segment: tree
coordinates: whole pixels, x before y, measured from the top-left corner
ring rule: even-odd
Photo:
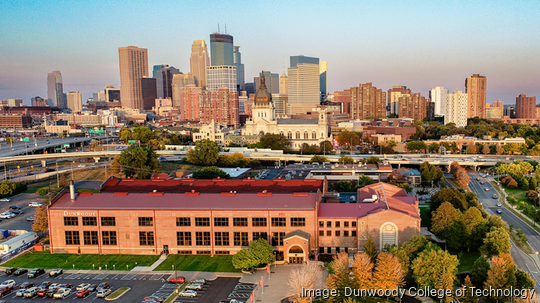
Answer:
[[[8,180],[5,180],[0,183],[0,195],[5,197],[6,196],[10,196],[14,194],[15,193],[16,187],[15,183],[12,182]]]
[[[490,150],[491,151],[488,143],[485,143],[483,147],[483,151],[482,149],[483,154],[490,154]]]
[[[217,167],[215,166],[210,166],[208,167],[204,167],[195,171],[193,174],[193,178],[196,179],[213,179],[217,178],[230,179],[230,175],[225,172]]]
[[[338,163],[349,164],[354,164],[354,159],[350,157],[346,156],[342,156],[338,159]]]
[[[47,188],[41,188],[37,190],[37,194],[41,197],[43,197],[47,195],[49,191],[48,190]]]
[[[373,276],[373,282],[374,288],[379,289],[395,289],[404,285],[404,277],[402,268],[399,259],[394,255],[390,253],[384,252],[378,253],[375,269]]]
[[[391,140],[389,141],[388,142],[387,146],[392,149],[397,146],[397,143],[395,141]]]
[[[219,161],[220,157],[219,153],[220,149],[217,143],[207,139],[203,139],[196,142],[195,148],[189,150],[187,154],[187,161],[192,164],[199,165],[215,165]]]
[[[471,273],[471,282],[477,287],[482,287],[487,279],[487,274],[489,270],[490,266],[489,262],[488,261],[485,257],[481,256],[474,262],[473,267],[473,269]]]
[[[134,177],[138,179],[142,179],[149,178],[152,173],[159,173],[161,169],[161,165],[157,158],[157,155],[153,149],[147,147],[129,146],[128,148],[123,150],[119,156],[115,157],[115,162],[122,166],[122,169],[125,177]]]
[[[377,157],[372,156],[372,157],[367,158],[366,161],[367,164],[378,164],[376,163],[381,162],[381,159]]]
[[[348,253],[343,252],[333,256],[332,269],[334,273],[330,274],[327,280],[326,286],[330,289],[334,289],[338,291],[337,296],[330,298],[331,302],[342,302],[345,298],[345,287],[352,287],[352,281],[349,274],[350,272],[350,261]]]
[[[350,180],[340,180],[337,182],[336,189],[339,192],[350,192],[354,191],[354,188]]]
[[[306,143],[303,143],[301,147],[301,152],[305,154],[316,154],[321,152],[320,147],[317,145],[316,144],[310,145]]]
[[[463,244],[463,240],[462,236],[465,230],[462,214],[459,210],[454,208],[450,202],[444,202],[433,214],[432,222],[432,226],[431,230],[438,236],[446,240],[449,246],[455,248],[459,248]]]
[[[274,258],[273,252],[273,248],[268,243],[265,239],[260,239],[250,242],[250,248],[245,248],[239,251],[233,256],[232,261],[234,267],[238,269],[249,269],[263,265],[269,264],[273,262]]]
[[[9,144],[13,143],[16,141],[11,137],[7,137],[6,139],[6,143]]]
[[[319,163],[321,164],[325,162],[328,162],[328,158],[323,156],[316,155],[312,157],[310,161],[312,163]]]
[[[275,134],[267,133],[260,137],[260,143],[262,143],[263,148],[269,148],[273,150],[283,150],[287,151],[290,150],[290,146],[291,142],[288,138],[281,134]]]
[[[515,285],[515,277],[514,268],[509,264],[509,260],[507,256],[500,255],[492,257],[490,269],[487,274],[487,280],[484,284],[484,288],[502,289],[506,289],[511,287]],[[506,298],[500,296],[493,296],[498,301]]]
[[[346,130],[337,135],[336,139],[339,145],[342,146],[356,146],[360,144],[360,140],[363,134]]]
[[[473,285],[471,281],[471,279],[468,274],[465,279],[464,283],[461,288],[467,290],[463,292],[463,295],[458,298],[459,301],[465,303],[477,303],[478,301],[478,297],[474,295],[473,294],[471,288]]]
[[[496,146],[496,153],[497,155],[501,155],[503,153],[503,149],[500,143],[499,142]]]
[[[358,181],[358,185],[364,186],[369,185],[375,183],[375,182],[371,177],[364,175],[363,175],[359,177]]]
[[[495,256],[501,253],[509,253],[511,246],[511,242],[508,233],[506,229],[502,227],[494,227],[487,234],[483,241],[484,243],[480,249],[482,253],[488,256]]]
[[[467,247],[467,251],[469,251],[471,247],[473,248],[477,247],[477,244],[481,242],[483,238],[479,232],[478,227],[482,225],[486,222],[482,215],[482,212],[476,207],[471,207],[467,209],[463,215],[463,221],[465,229],[466,242],[464,246]]]
[[[438,143],[434,142],[435,143],[431,143],[428,147],[428,149],[429,151],[434,153],[438,151],[440,147]]]
[[[372,263],[375,263],[376,258],[378,253],[378,251],[371,235],[368,235],[368,238],[365,244],[364,245],[364,251],[370,258]]]
[[[234,255],[233,254],[232,262],[233,266],[237,269],[250,269],[256,267],[258,264],[258,262],[253,255],[253,253],[252,249],[248,248],[244,248],[239,251]]]
[[[516,284],[516,288],[521,289],[533,289],[535,288],[536,280],[532,279],[528,272],[526,272],[519,268],[516,268],[515,271]]]
[[[303,289],[313,289],[317,281],[321,279],[321,271],[316,268],[318,267],[314,264],[306,264],[301,267],[292,270],[289,275],[288,284],[291,290],[290,294],[294,303],[306,303],[310,302],[312,298],[304,295]]]
[[[467,154],[475,154],[477,153],[477,149],[478,149],[476,145],[477,144],[471,143],[469,145],[468,143],[467,150]]]
[[[467,187],[470,181],[470,178],[465,169],[460,169],[454,177],[456,182],[459,186],[463,187]]]
[[[333,147],[332,143],[328,140],[326,140],[324,141],[319,143],[320,150],[323,152],[331,152],[333,151]]]
[[[452,289],[459,262],[457,256],[451,254],[446,251],[440,250],[424,250],[419,254],[417,258],[413,260],[412,265],[413,275],[419,287],[430,287],[438,289]],[[450,297],[444,298],[447,302],[452,301]]]
[[[34,221],[32,225],[32,230],[38,233],[45,234],[48,230],[48,224],[47,207],[46,205],[42,205],[37,208],[34,217]]]
[[[457,209],[464,211],[469,208],[468,201],[463,193],[456,189],[448,188],[444,188],[431,196],[431,211],[435,211],[445,202],[449,202]]]
[[[371,258],[367,253],[363,252],[364,253],[359,253],[355,254],[354,258],[352,271],[354,276],[353,284],[355,288],[360,289],[368,289],[372,288],[373,284],[373,268],[374,266],[372,262]]]

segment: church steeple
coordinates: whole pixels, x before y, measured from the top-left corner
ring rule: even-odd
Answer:
[[[262,70],[260,80],[260,85],[255,95],[254,102],[254,106],[267,106],[272,103],[272,97],[270,93],[268,91],[265,82],[264,70],[263,72]]]

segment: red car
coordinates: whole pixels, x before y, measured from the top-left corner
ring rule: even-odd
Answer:
[[[480,182],[481,185],[484,185],[484,182]]]
[[[13,288],[14,287],[5,285],[1,287],[0,288],[0,297],[3,297],[8,294],[12,292]]]
[[[90,291],[88,289],[84,289],[84,290],[77,291],[76,296],[79,297],[85,297],[90,294]]]
[[[50,289],[46,288],[44,288],[42,289],[37,292],[37,296],[40,297],[45,297],[47,292]]]
[[[181,277],[174,277],[169,279],[168,282],[171,283],[181,283],[181,284],[185,283],[185,277],[179,276]]]

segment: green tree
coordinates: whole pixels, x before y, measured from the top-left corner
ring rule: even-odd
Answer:
[[[195,171],[193,174],[193,178],[196,179],[213,179],[218,178],[229,179],[230,175],[225,172],[217,167],[215,166],[210,166],[208,167],[204,167]]]
[[[536,281],[532,279],[528,272],[526,272],[519,268],[516,268],[515,270],[516,284],[516,288],[521,289],[534,289],[535,287]]]
[[[389,141],[388,142],[387,146],[392,149],[397,146],[397,143],[395,141],[391,140]]]
[[[476,247],[478,243],[482,241],[482,238],[479,238],[478,227],[486,223],[481,211],[475,207],[471,207],[467,209],[463,215],[463,221],[465,229],[466,242],[464,246],[467,247],[467,251],[469,251],[471,247],[474,248]]]
[[[342,156],[338,159],[338,163],[347,164],[354,164],[354,159],[350,157],[346,156]]]
[[[253,252],[251,248],[244,248],[239,251],[235,254],[234,254],[232,258],[232,262],[233,266],[237,269],[250,269],[256,267],[258,264],[258,260],[254,257]]]
[[[5,197],[6,196],[10,196],[14,194],[15,193],[16,187],[15,183],[12,182],[8,180],[5,180],[0,183],[0,195]]]
[[[157,158],[157,155],[153,149],[147,147],[129,146],[128,148],[123,150],[120,155],[116,157],[114,162],[122,166],[122,170],[126,178],[127,177],[134,177],[138,179],[142,179],[149,178],[152,173],[159,173],[161,169],[161,165]]]
[[[303,143],[301,147],[301,152],[304,154],[317,154],[321,152],[320,147],[317,145],[316,144],[310,145],[306,143]]]
[[[322,141],[324,142],[319,143],[320,150],[323,152],[331,152],[333,151],[333,147],[332,143],[328,140]]]
[[[339,145],[342,146],[356,146],[360,144],[360,139],[362,138],[362,134],[360,133],[344,130],[346,131],[344,131],[337,135],[336,139]]]
[[[358,181],[358,185],[363,187],[364,186],[371,185],[369,184],[374,184],[375,182],[371,177],[364,175],[363,175],[359,177]]]
[[[37,190],[37,194],[41,197],[43,197],[47,195],[49,191],[48,190],[47,188],[41,188]]]
[[[485,255],[490,256],[495,256],[501,253],[509,253],[511,246],[511,242],[508,233],[506,229],[502,227],[494,227],[487,234],[483,241],[484,243],[480,249]]]
[[[187,161],[192,164],[199,165],[215,165],[219,161],[220,157],[219,153],[220,149],[216,142],[206,139],[196,142],[195,148],[189,150],[187,154]]]
[[[312,157],[310,161],[312,163],[319,163],[321,164],[325,162],[328,162],[328,158],[323,156],[316,155]]]
[[[251,242],[250,244],[250,248],[245,248],[241,250],[234,255],[232,259],[233,266],[238,269],[249,269],[272,263],[274,261],[273,248],[268,243],[265,239],[259,239]]]
[[[464,211],[469,208],[468,201],[463,193],[456,189],[448,188],[444,188],[431,196],[431,210],[434,211],[438,209],[444,202],[449,202],[456,208],[462,211]]]
[[[429,151],[434,153],[438,151],[440,147],[438,143],[434,142],[435,143],[431,143],[428,147],[428,149]]]
[[[381,159],[377,157],[372,156],[372,157],[367,158],[366,161],[367,164],[378,164],[376,163],[381,162]]]
[[[440,250],[425,250],[420,253],[416,259],[414,259],[411,266],[415,280],[420,287],[430,287],[440,289],[452,289],[459,262],[457,256],[451,254],[446,251]]]
[[[263,135],[260,139],[260,143],[261,143],[263,148],[269,148],[273,150],[280,150],[289,151],[291,143],[289,139],[283,135],[281,134],[274,134],[268,133]]]
[[[351,182],[352,181],[346,180],[340,180],[337,182],[336,189],[339,192],[350,192],[354,191],[354,187]]]
[[[372,263],[374,263],[376,259],[378,252],[378,251],[371,235],[368,235],[368,238],[364,245],[364,251],[370,258]]]
[[[453,207],[451,203],[445,201],[433,214],[431,230],[438,236],[446,240],[449,246],[455,248],[460,248],[463,244],[463,235],[465,231],[465,227],[463,220],[462,213],[457,209]]]
[[[489,270],[490,266],[489,262],[488,261],[485,257],[481,256],[474,262],[473,267],[473,269],[471,273],[471,282],[477,287],[482,287],[487,279],[487,274]]]

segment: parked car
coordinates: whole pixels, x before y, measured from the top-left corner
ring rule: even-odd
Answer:
[[[5,271],[6,275],[10,275],[14,273],[14,272],[19,269],[15,267],[9,267],[11,268],[7,268]]]
[[[13,205],[8,208],[13,209],[20,209],[18,210],[22,209],[22,207],[17,205]]]
[[[19,297],[23,297],[26,290],[27,290],[26,288],[24,289],[20,289],[16,292],[16,296]]]
[[[0,283],[0,287],[5,286],[15,287],[16,286],[16,282],[13,280],[8,280],[4,281],[1,285]]]
[[[103,298],[107,297],[111,292],[111,289],[107,288],[106,289],[102,289],[98,291],[96,297]]]
[[[18,214],[24,214],[24,211],[23,210],[15,209],[16,210],[12,210],[9,212],[17,215]]]
[[[99,284],[97,288],[97,292],[98,291],[105,289],[109,289],[110,287],[109,283],[105,282],[103,282]]]
[[[55,287],[57,288],[52,288],[52,289],[50,288],[46,293],[46,297],[53,298],[55,293],[61,288]]]
[[[163,300],[165,299],[157,296],[151,295],[153,296],[150,296],[143,298],[143,302],[148,301],[152,301],[161,302],[165,301]]]
[[[37,296],[40,297],[45,297],[47,292],[48,292],[49,289],[47,288],[43,288],[37,292]]]
[[[19,287],[19,289],[24,289],[29,288],[34,286],[36,285],[32,282],[26,282],[22,283]]]
[[[89,289],[87,288],[90,286],[92,285],[87,283],[81,283],[83,284],[79,284],[76,288],[77,291]]]
[[[167,281],[170,283],[181,283],[181,284],[185,283],[185,277],[181,276],[178,276],[176,277],[171,278]]]
[[[0,198],[0,202],[11,202],[11,199],[7,198],[2,198],[1,200]]]
[[[32,287],[28,289],[24,292],[24,297],[28,298],[32,298],[37,295],[37,292],[42,289],[40,288],[36,287]]]
[[[54,269],[49,272],[49,276],[51,277],[55,277],[62,274],[63,273],[63,269],[61,268],[56,268]]]
[[[29,218],[28,216],[26,220],[28,221],[32,221],[32,223],[35,219],[35,217],[34,216],[30,216]]]
[[[88,289],[90,292],[95,292],[97,290],[98,284],[93,284],[89,286]]]
[[[66,284],[62,284],[58,287],[61,288],[69,288],[69,289],[73,288],[73,285],[68,283]]]
[[[14,288],[13,286],[9,286],[5,285],[7,286],[0,286],[0,297],[3,297],[8,294],[12,292]]]
[[[43,205],[43,203],[39,202],[33,202],[29,203],[29,206],[32,207],[38,207]]]
[[[47,288],[53,283],[50,281],[46,281],[42,282],[39,286],[41,288]]]
[[[40,268],[35,268],[28,273],[27,277],[30,278],[35,278],[45,273],[44,269]]]
[[[17,276],[21,276],[20,275],[28,273],[28,270],[23,268],[21,268],[17,270],[13,273],[13,275]]]
[[[8,219],[12,218],[11,215],[7,214],[9,213],[3,212],[5,213],[0,213],[0,218],[4,219]]]
[[[192,290],[185,290],[181,292],[180,292],[179,296],[184,297],[195,297],[197,296],[197,292]]]
[[[53,298],[58,298],[63,299],[71,294],[71,289],[67,288],[60,288],[54,293]]]
[[[85,297],[89,295],[90,295],[90,291],[87,289],[82,289],[84,290],[80,290],[76,292],[76,296],[79,297]]]
[[[203,278],[199,278],[199,279],[192,280],[191,282],[193,283],[202,284],[206,284],[207,280]]]
[[[188,285],[184,288],[186,289],[195,290],[202,290],[203,286],[202,284],[197,284],[193,283]]]

